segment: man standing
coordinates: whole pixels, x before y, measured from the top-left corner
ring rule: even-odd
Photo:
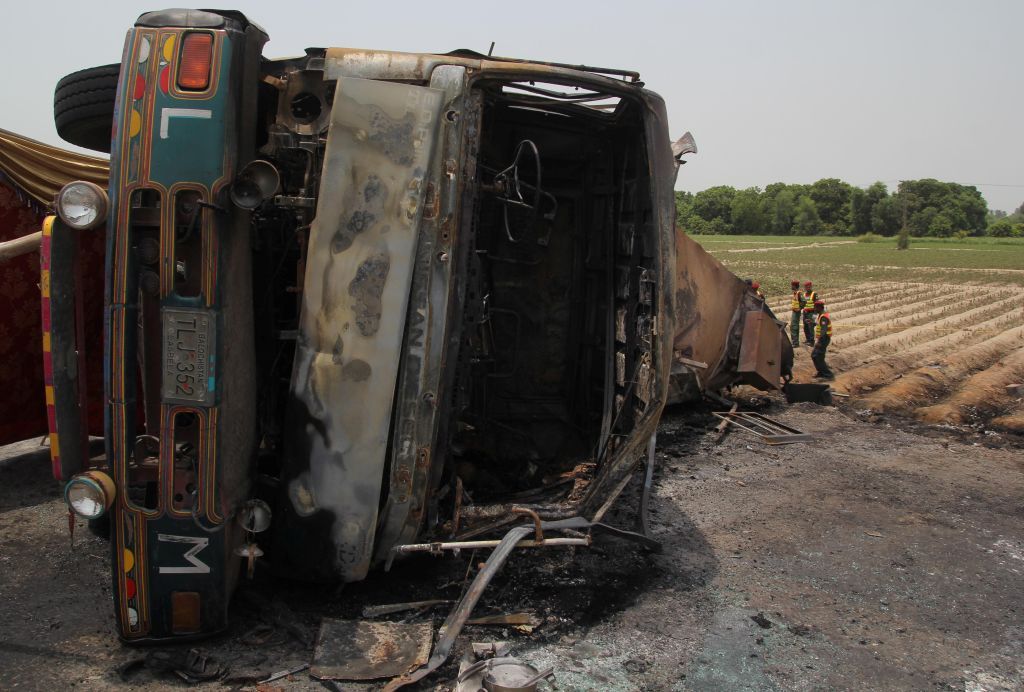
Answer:
[[[799,345],[800,341],[800,332],[801,316],[804,306],[804,301],[799,280],[795,279],[791,281],[792,298],[791,299],[791,315],[790,328],[791,342],[793,346]]]
[[[812,282],[809,280],[804,282],[803,301],[803,321],[805,341],[805,345],[813,345],[814,341],[815,311],[814,305],[818,298],[815,290],[814,292]]]
[[[817,316],[817,320],[814,331],[815,341],[811,356],[816,369],[815,378],[834,379],[834,375],[824,359],[832,336],[832,326],[829,314],[825,310],[824,300],[816,300],[813,304],[813,313]]]
[[[750,286],[750,287],[758,298],[763,301],[765,300],[765,295],[760,289],[760,285],[758,281],[753,281]]]

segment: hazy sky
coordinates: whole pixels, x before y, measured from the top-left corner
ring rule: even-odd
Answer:
[[[275,57],[299,53],[307,46],[345,46],[439,52],[465,47],[485,52],[494,40],[496,55],[634,69],[667,100],[673,138],[691,129],[701,151],[682,169],[677,188],[696,191],[718,184],[761,187],[776,181],[807,183],[828,176],[864,186],[879,179],[894,188],[898,180],[927,177],[978,185],[992,208],[1010,211],[1024,202],[1024,50],[1024,0],[926,1],[877,0],[754,2],[627,1],[623,2],[453,1],[434,3],[377,0],[373,2],[238,1],[232,4],[266,29],[271,38],[264,55]],[[52,121],[52,88],[60,77],[77,69],[119,61],[125,32],[141,12],[162,6],[112,0],[105,2],[22,2],[5,4],[5,20],[0,31],[0,86],[6,106],[0,127],[59,145]]]

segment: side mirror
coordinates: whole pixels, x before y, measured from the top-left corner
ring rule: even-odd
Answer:
[[[254,160],[245,166],[239,173],[230,188],[230,198],[235,205],[242,209],[253,210],[263,202],[274,196],[280,184],[280,176],[276,168],[268,162],[261,160]]]
[[[697,153],[698,151],[694,138],[690,132],[687,132],[674,142],[671,147],[673,156],[679,164],[685,163],[680,159],[683,155],[691,153]]]

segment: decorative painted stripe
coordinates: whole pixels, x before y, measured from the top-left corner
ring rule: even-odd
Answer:
[[[51,469],[55,478],[61,478],[61,463],[54,390],[53,385],[53,356],[51,348],[52,340],[51,297],[50,299],[52,235],[55,216],[48,216],[43,223],[40,247],[41,333],[43,358],[44,386],[50,446]]]
[[[125,638],[136,638],[148,634],[150,627],[150,611],[148,599],[146,536],[140,515],[136,512],[120,509],[121,519],[116,522],[116,540],[119,550],[115,551],[116,557],[115,571],[120,595],[119,617]]]

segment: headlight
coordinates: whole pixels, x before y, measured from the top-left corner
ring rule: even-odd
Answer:
[[[95,519],[103,515],[111,505],[116,493],[114,481],[107,474],[100,471],[92,470],[73,476],[65,487],[65,501],[71,511],[84,519]]]
[[[61,220],[69,226],[77,230],[87,230],[95,227],[105,222],[108,206],[108,198],[106,192],[96,184],[84,181],[74,181],[64,186],[58,194],[56,200],[56,210]]]

